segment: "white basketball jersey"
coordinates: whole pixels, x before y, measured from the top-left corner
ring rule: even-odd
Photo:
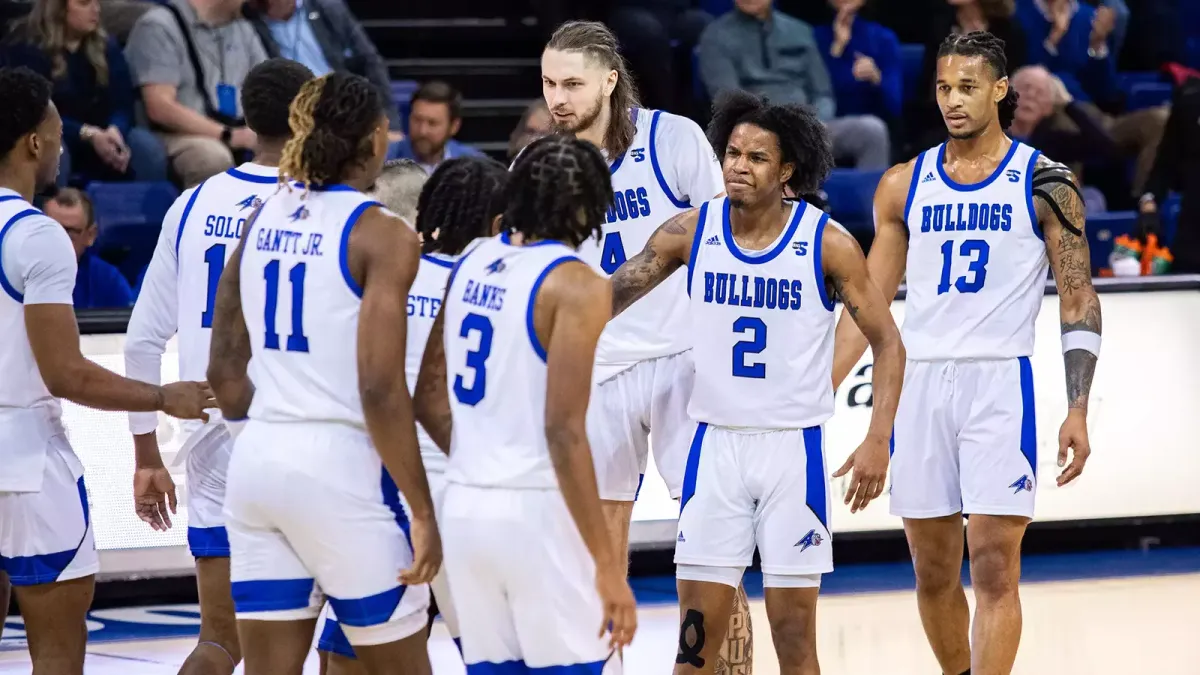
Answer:
[[[760,429],[794,429],[820,425],[834,412],[832,377],[835,320],[832,300],[827,293],[821,255],[821,242],[829,215],[802,201],[797,202],[780,237],[763,251],[745,251],[736,244],[731,230],[728,198],[721,198],[702,205],[687,269],[695,381],[688,409],[691,419],[719,426]]]
[[[444,336],[449,395],[453,419],[452,446],[446,474],[447,482],[477,486],[522,489],[557,489],[558,483],[551,462],[545,434],[546,352],[534,330],[534,307],[539,287],[551,269],[565,262],[579,260],[574,250],[557,242],[545,241],[526,246],[510,246],[506,233],[487,240],[461,258],[450,279],[444,314]]]
[[[1031,178],[1039,153],[1028,145],[1013,141],[1007,154],[987,180],[971,185],[956,184],[944,171],[945,144],[923,152],[916,161],[905,217],[909,234],[905,310],[902,333],[909,360],[1013,358],[1032,355],[1034,347],[1034,322],[1041,306],[1049,264],[1033,204]]]
[[[362,290],[351,275],[347,257],[350,231],[364,211],[376,204],[370,197],[345,185],[334,185],[308,192],[294,184],[267,199],[247,238],[240,269],[242,308],[251,341],[252,355],[249,371],[256,390],[250,410],[251,419],[269,422],[312,421],[345,423],[365,430],[358,380],[357,335]]]
[[[237,248],[246,220],[278,187],[278,168],[243,163],[240,167],[213,176],[201,183],[187,198],[175,242],[178,271],[177,295],[179,371],[181,381],[202,381],[206,379],[213,314],[218,284],[226,262]]]
[[[607,214],[602,242],[590,240],[580,248],[579,255],[599,272],[609,276],[629,257],[640,252],[656,229],[673,216],[722,192],[720,167],[698,127],[690,120],[659,111],[635,109],[636,135],[627,152],[611,164],[614,203]],[[596,352],[600,380],[605,379],[638,362],[681,352],[692,346],[686,334],[685,277],[678,271],[610,322],[601,336]]]
[[[408,297],[408,309],[405,375],[410,394],[414,392],[425,349],[433,324],[443,300],[449,275],[454,264],[455,258],[438,254],[423,254]],[[418,422],[416,429],[425,469],[429,472],[441,473],[445,470],[446,456],[434,443],[422,426]]]

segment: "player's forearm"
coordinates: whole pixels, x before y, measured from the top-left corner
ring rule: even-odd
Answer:
[[[1090,350],[1092,341],[1097,352],[1102,329],[1102,315],[1098,296],[1093,287],[1073,293],[1062,299],[1060,307],[1061,330],[1064,337],[1064,355],[1068,408],[1087,411],[1092,383],[1098,356]],[[1076,342],[1079,336],[1083,337],[1083,342]],[[1068,348],[1078,344],[1081,348]],[[1085,344],[1089,349],[1082,348]]]
[[[223,417],[227,420],[243,420],[247,417],[254,394],[255,388],[246,371],[246,362],[239,363],[230,358],[211,360],[207,372],[207,379],[212,389]]]
[[[572,518],[597,566],[601,568],[612,565],[614,553],[611,548],[606,524],[603,517],[590,447],[587,441],[585,427],[581,421],[576,423],[548,424],[546,429],[549,451],[561,493]]]
[[[143,434],[133,436],[135,455],[135,466],[138,468],[162,468],[164,465],[161,455],[155,431]]]
[[[125,353],[125,372],[129,378],[152,385],[159,385],[161,378],[161,352],[155,352],[151,350],[138,350],[131,341],[127,341]],[[152,433],[157,427],[158,420],[157,415],[151,412],[135,412],[129,414],[129,420],[131,432],[136,435]]]
[[[426,474],[419,448],[412,411],[412,403],[403,378],[380,378],[379,382],[364,382],[362,393],[363,412],[369,434],[384,466],[407,501],[413,518],[433,519],[433,505]]]
[[[91,408],[110,411],[150,412],[161,410],[163,405],[163,393],[160,387],[120,376],[79,355],[74,363],[44,378],[52,395]]]
[[[873,358],[872,381],[872,416],[868,431],[869,436],[880,438],[890,438],[902,387],[906,360],[906,352],[898,330],[892,330],[885,338],[875,341],[871,346]]]
[[[426,432],[443,453],[449,454],[453,423],[450,407],[443,336],[443,313],[439,310],[426,345],[414,394],[414,415]]]
[[[836,326],[833,371],[833,384],[835,391],[844,382],[869,346],[869,342],[844,308]]]

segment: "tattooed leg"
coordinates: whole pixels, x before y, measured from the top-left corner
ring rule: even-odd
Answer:
[[[680,630],[674,675],[714,675],[717,671],[719,649],[724,641],[730,613],[733,607],[736,589],[725,584],[679,579],[677,583],[680,602]]]
[[[730,615],[725,639],[721,646],[715,670],[715,675],[752,675],[753,633],[747,595],[743,584],[738,587],[734,600],[733,610]]]

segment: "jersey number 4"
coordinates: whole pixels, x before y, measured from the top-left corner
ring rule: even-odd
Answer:
[[[458,336],[467,340],[473,332],[478,334],[478,347],[467,352],[465,365],[472,370],[471,383],[469,388],[462,373],[456,375],[453,388],[457,400],[464,405],[475,406],[485,397],[487,384],[486,363],[491,351],[494,330],[492,323],[486,316],[472,313],[465,315]]]
[[[960,257],[970,258],[967,270],[968,274],[957,278],[953,283],[953,287],[960,293],[977,293],[984,287],[986,276],[986,266],[989,261],[990,247],[987,241],[983,240],[973,239],[962,241],[958,251]],[[951,277],[951,268],[954,258],[954,241],[950,240],[945,242],[942,246],[943,264],[940,281],[937,291],[939,295],[949,292],[952,286]]]

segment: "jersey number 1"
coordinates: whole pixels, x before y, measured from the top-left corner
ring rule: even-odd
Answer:
[[[459,338],[468,338],[473,332],[479,335],[478,348],[467,352],[465,365],[473,371],[472,381],[469,387],[465,385],[465,379],[461,373],[456,375],[453,387],[454,394],[460,403],[470,406],[476,406],[486,395],[486,362],[490,354],[494,332],[492,323],[486,316],[470,313],[465,316],[460,327]]]
[[[202,312],[201,321],[201,328],[212,328],[216,296],[225,261],[226,244],[215,244],[206,249],[204,259],[207,266],[207,296],[206,309]]]
[[[962,241],[959,247],[959,256],[971,258],[967,270],[970,276],[966,275],[957,278],[953,283],[953,287],[961,293],[976,293],[983,288],[986,278],[986,266],[989,261],[990,247],[987,241],[974,239]],[[939,295],[949,292],[951,285],[951,267],[954,256],[954,240],[948,240],[942,245],[943,265],[940,281],[937,291]]]
[[[291,308],[292,330],[286,341],[286,352],[309,352],[307,337],[303,333],[303,316],[304,284],[306,272],[306,263],[301,262],[293,266],[287,275],[292,287],[292,301]],[[271,260],[264,269],[264,277],[266,284],[266,298],[264,311],[265,341],[264,348],[276,350],[280,349],[280,337],[276,330],[276,319],[280,279],[280,260]]]

